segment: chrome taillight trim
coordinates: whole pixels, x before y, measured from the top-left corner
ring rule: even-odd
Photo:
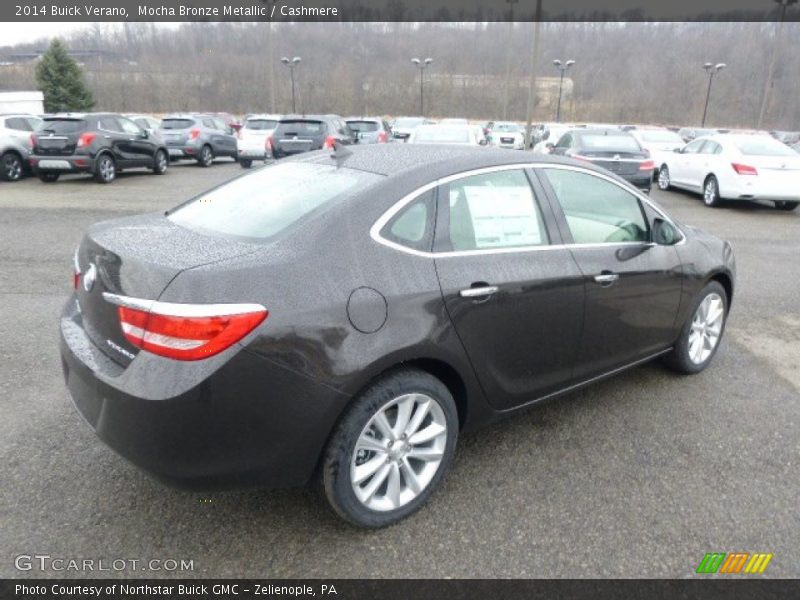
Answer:
[[[266,312],[266,307],[260,304],[252,303],[233,303],[199,304],[174,303],[136,298],[105,292],[103,296],[106,301],[119,306],[166,316],[195,318],[206,317],[215,317],[237,315],[260,312]]]

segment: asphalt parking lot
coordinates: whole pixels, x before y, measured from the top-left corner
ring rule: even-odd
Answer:
[[[57,346],[57,317],[70,290],[72,253],[86,227],[97,220],[167,208],[242,171],[236,164],[222,160],[206,170],[189,163],[173,166],[164,177],[130,171],[106,187],[82,177],[66,177],[54,185],[31,179],[0,186],[0,399],[0,577],[81,576],[74,572],[17,571],[13,558],[26,553],[78,559],[193,559],[193,572],[112,571],[93,575],[241,577],[691,577],[706,552],[773,552],[767,576],[800,578],[800,259],[800,210],[788,213],[752,203],[708,210],[695,195],[654,190],[653,197],[682,222],[702,227],[733,242],[738,264],[738,283],[726,337],[712,367],[695,377],[680,377],[656,364],[644,366],[461,439],[451,477],[424,510],[392,528],[371,532],[356,530],[337,519],[321,497],[308,490],[253,491],[200,494],[172,490],[148,478],[101,443],[73,410],[63,384]]]

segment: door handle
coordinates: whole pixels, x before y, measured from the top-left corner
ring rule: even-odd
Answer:
[[[499,290],[498,286],[484,286],[480,287],[473,287],[465,289],[460,291],[459,294],[462,298],[477,298],[485,296],[489,296],[494,294]]]
[[[595,282],[599,283],[602,286],[606,287],[611,285],[619,279],[619,275],[615,273],[608,272],[604,272],[594,277]]]

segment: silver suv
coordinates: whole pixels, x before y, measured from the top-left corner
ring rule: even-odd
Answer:
[[[159,133],[168,150],[171,160],[190,159],[196,160],[200,166],[206,167],[210,166],[215,158],[225,156],[237,160],[237,141],[233,129],[225,124],[221,118],[212,115],[196,114],[175,114],[166,116],[161,122]]]
[[[16,181],[29,171],[29,158],[31,150],[31,134],[39,127],[42,122],[40,118],[27,114],[0,114],[0,179],[7,181]]]

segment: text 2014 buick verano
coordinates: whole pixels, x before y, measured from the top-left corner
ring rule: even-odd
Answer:
[[[83,417],[104,441],[137,465],[164,480],[187,487],[300,485],[319,477],[337,514],[362,527],[391,524],[418,509],[441,483],[451,464],[459,433],[658,356],[683,373],[697,373],[709,365],[719,345],[734,291],[734,258],[729,243],[677,222],[623,180],[586,162],[475,148],[387,144],[317,152],[287,159],[219,186],[167,212],[119,219],[91,226],[75,254],[75,289],[60,318],[62,364],[69,392]]]

